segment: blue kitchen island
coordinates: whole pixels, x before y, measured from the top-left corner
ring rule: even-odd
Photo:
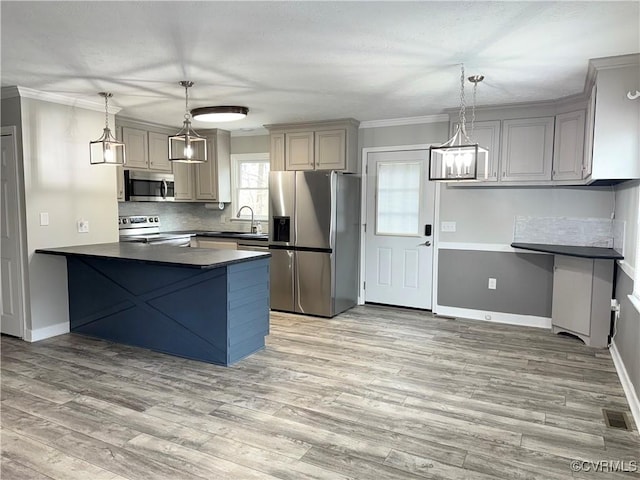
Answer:
[[[67,261],[70,328],[71,332],[220,365],[229,365],[265,347],[264,338],[269,332],[269,254],[244,251],[191,248],[130,243],[108,243],[36,250],[36,253],[65,256]]]

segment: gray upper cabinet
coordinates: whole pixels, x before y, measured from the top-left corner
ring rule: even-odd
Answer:
[[[285,170],[285,133],[275,133],[270,135],[270,171],[281,171]]]
[[[299,124],[288,124],[266,125],[270,132],[271,148],[271,170],[340,170],[348,172],[358,172],[357,153],[357,137],[359,122],[353,119],[342,119],[329,121]]]
[[[147,124],[143,122],[129,119],[120,119],[116,118],[116,129],[120,134],[126,149],[126,160],[125,169],[140,170],[148,170],[162,172],[172,172],[172,165],[169,161],[168,146],[168,137],[174,130],[168,127],[159,126],[154,124]]]
[[[592,91],[592,100],[595,105],[593,109],[593,132],[591,145],[587,144],[586,149],[592,148],[591,163],[591,176],[588,181],[640,178],[640,149],[638,132],[640,131],[640,98],[630,99],[628,93],[634,94],[640,87],[640,54],[634,54],[608,58],[591,60],[587,82],[589,86],[595,83],[596,89]]]
[[[310,132],[303,132],[285,133],[285,170],[315,170],[314,153],[314,132]]]
[[[172,172],[172,164],[169,162],[168,135],[152,132],[148,132],[149,169],[152,170],[166,172]]]
[[[583,175],[584,147],[585,117],[585,110],[578,111],[561,114],[556,116],[555,121],[555,126],[552,180],[581,180]]]
[[[126,164],[126,168],[131,169],[148,169],[148,132],[137,128],[123,127],[122,130],[122,140],[125,145]]]
[[[341,129],[337,130],[332,130],[315,132],[314,138],[315,142],[315,168],[325,170],[342,170],[346,168],[346,130]]]
[[[478,164],[478,168],[477,177],[479,181],[488,182],[496,182],[498,178],[499,155],[501,122],[498,120],[493,121],[487,121],[475,122],[472,133],[469,126],[468,135],[473,142],[478,144],[488,150],[488,156],[486,162],[481,159]],[[455,133],[458,123],[451,123],[451,136]],[[485,178],[485,171],[488,172]],[[472,183],[467,184],[472,186]]]
[[[195,200],[200,201],[231,202],[231,177],[230,154],[230,132],[223,130],[216,129],[207,131],[201,130],[199,133],[205,136],[207,140],[207,163],[195,164]]]
[[[501,163],[500,182],[551,181],[553,147],[554,117],[542,117],[540,118],[503,120],[502,128]]]

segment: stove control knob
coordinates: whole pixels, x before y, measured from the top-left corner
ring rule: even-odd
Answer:
[[[129,223],[128,222],[128,220],[129,219],[126,218],[122,219],[122,223],[125,224]]]
[[[154,220],[157,224],[159,221],[159,217],[154,217]]]

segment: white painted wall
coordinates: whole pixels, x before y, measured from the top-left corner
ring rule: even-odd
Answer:
[[[77,107],[22,97],[21,102],[24,174],[25,212],[29,266],[30,316],[27,320],[27,339],[35,340],[58,332],[69,323],[66,268],[66,260],[62,258],[33,253],[38,248],[112,242],[118,241],[116,185],[116,169],[111,166],[91,166],[89,162],[89,142],[99,137],[104,126],[104,113]],[[78,233],[76,223],[80,219],[89,220],[90,233]],[[40,226],[40,212],[49,213],[50,226]],[[113,116],[110,121],[113,126]]]

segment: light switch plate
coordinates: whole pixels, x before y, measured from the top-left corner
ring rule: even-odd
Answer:
[[[456,222],[443,222],[445,221],[441,222],[441,232],[456,232]]]
[[[489,278],[488,281],[488,289],[490,289],[495,290],[497,287],[497,279],[495,278]]]
[[[40,226],[48,226],[49,224],[49,216],[48,212],[41,212],[40,215]]]

